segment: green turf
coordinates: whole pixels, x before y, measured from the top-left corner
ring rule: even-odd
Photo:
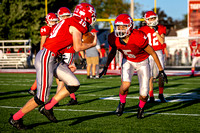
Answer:
[[[81,85],[80,89],[75,93],[78,99],[79,105],[69,106],[63,106],[71,99],[68,97],[59,102],[61,106],[57,107],[54,107],[54,111],[55,115],[59,121],[58,123],[50,123],[47,118],[39,113],[37,109],[34,110],[23,117],[24,124],[33,129],[19,132],[91,132],[97,133],[100,132],[124,133],[129,132],[173,132],[200,132],[200,78],[196,77],[192,78],[184,76],[168,76],[169,81],[164,92],[167,100],[190,99],[189,101],[185,101],[162,103],[158,102],[154,103],[147,103],[145,107],[145,118],[140,120],[136,118],[137,106],[138,105],[139,87],[137,76],[133,76],[132,84],[129,90],[129,94],[127,98],[127,102],[125,108],[125,112],[120,118],[113,113],[118,105],[119,100],[104,100],[101,98],[110,97],[114,97],[118,98],[120,83],[121,85],[121,80],[120,76],[105,76],[101,79],[86,79],[86,75],[77,75]],[[0,119],[1,117],[0,126],[1,132],[18,132],[15,128],[12,128],[7,119],[10,117],[10,113],[16,113],[31,97],[27,92],[27,91],[35,80],[35,74],[10,74],[0,73]],[[56,93],[56,84],[54,80],[51,92],[50,98]],[[158,87],[155,82],[155,94],[158,94]]]

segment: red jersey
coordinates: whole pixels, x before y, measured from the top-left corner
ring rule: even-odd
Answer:
[[[148,45],[148,39],[146,35],[141,31],[134,29],[129,38],[128,42],[125,45],[121,40],[120,38],[115,36],[114,32],[110,33],[108,37],[108,41],[109,45],[113,48],[115,48],[120,51],[123,55],[123,59],[124,58],[130,61],[135,62],[140,62],[148,58],[149,56],[149,54],[145,51],[144,50]]]
[[[55,53],[56,54],[63,54],[64,52],[63,48],[64,49],[73,44],[73,41],[72,36],[69,31],[69,27],[72,26],[76,27],[80,32],[84,34],[85,33],[89,30],[88,29],[85,21],[78,17],[74,16],[67,19],[65,19],[61,21],[55,27],[51,33],[49,37],[44,44],[44,47],[49,50]]]
[[[64,53],[75,53],[75,51],[73,47],[73,46],[69,47],[68,47],[63,50]]]
[[[200,44],[196,44],[192,43],[190,46],[191,52],[192,55],[197,57],[200,56]]]
[[[44,27],[41,27],[40,31],[40,35],[43,36],[49,36],[51,31],[51,27],[47,26],[42,26]]]
[[[147,36],[149,40],[149,44],[155,51],[160,50],[164,49],[163,48],[161,43],[159,42],[155,32],[153,28],[152,30],[149,26],[144,26],[138,29],[142,31],[145,33],[146,33]],[[158,27],[158,32],[160,35],[163,34],[165,35],[166,33],[166,27],[162,25],[159,24]]]

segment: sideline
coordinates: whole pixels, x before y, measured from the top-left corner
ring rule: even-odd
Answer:
[[[189,76],[191,75],[191,71],[189,70],[165,70],[165,73],[169,76]],[[36,73],[36,70],[34,69],[0,69],[0,73]],[[107,75],[120,75],[121,71],[119,70],[108,70],[107,73]],[[79,69],[75,71],[75,74],[80,75],[86,75],[87,73],[86,69]],[[200,71],[195,71],[195,76],[200,76]],[[136,72],[133,74],[136,75]],[[101,70],[100,71],[101,73]]]

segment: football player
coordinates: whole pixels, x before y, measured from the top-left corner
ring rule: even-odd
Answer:
[[[100,74],[99,76],[105,75],[107,71],[107,69],[110,63],[116,55],[116,51],[118,50],[123,54],[121,75],[121,79],[122,83],[120,87],[119,94],[120,99],[119,104],[116,110],[116,114],[120,117],[123,113],[124,108],[126,103],[126,99],[128,92],[128,90],[131,84],[132,77],[135,71],[137,72],[139,83],[139,89],[140,87],[139,94],[140,94],[139,99],[137,118],[140,119],[144,117],[144,107],[146,103],[148,98],[149,82],[149,60],[148,58],[150,54],[154,59],[159,69],[159,73],[158,77],[159,77],[163,76],[166,80],[168,78],[167,77],[161,65],[156,53],[148,43],[148,39],[146,35],[146,34],[141,31],[134,29],[134,24],[132,18],[127,14],[120,14],[116,19],[114,23],[115,29],[108,37],[108,42],[109,44],[112,48],[108,56],[108,58],[103,70]]]
[[[53,122],[58,122],[53,112],[53,106],[59,102],[59,101],[68,96],[72,93],[76,92],[80,86],[80,82],[68,67],[65,63],[58,63],[56,60],[59,54],[64,54],[64,49],[72,46],[76,52],[87,49],[96,45],[97,41],[97,36],[95,33],[94,41],[91,43],[82,43],[82,35],[88,31],[88,27],[94,23],[96,19],[96,13],[95,8],[91,5],[87,3],[81,3],[76,6],[74,12],[73,16],[67,19],[60,22],[54,29],[54,31],[49,37],[44,44],[42,49],[37,53],[35,66],[36,68],[37,90],[37,94],[32,98],[16,113],[9,118],[9,123],[14,127],[18,129],[26,129],[27,127],[23,124],[22,117],[40,105],[39,110],[40,113],[46,116],[49,120]],[[48,102],[47,101],[49,97],[51,87],[53,79],[53,75],[63,81],[67,85],[63,88]]]
[[[162,53],[163,46],[161,45],[163,45],[165,41],[166,27],[160,24],[158,24],[158,18],[157,14],[152,11],[149,11],[145,13],[144,18],[147,25],[140,28],[139,30],[143,31],[147,36],[149,40],[148,41],[149,45],[155,50],[157,54],[159,59],[162,66],[163,69],[164,67],[164,62],[165,58],[163,52]],[[150,89],[149,93],[150,97],[150,101],[148,102],[154,102],[155,100],[153,92],[153,77],[155,77],[158,73],[159,71],[157,67],[155,67],[155,62],[152,56],[149,56],[150,66],[150,79],[149,83]],[[158,96],[162,103],[166,102],[166,101],[163,94],[164,87],[164,83],[163,78],[159,78],[159,96]],[[156,73],[153,72],[153,69],[156,68]]]
[[[72,46],[71,48],[65,49],[65,51],[63,55],[61,56],[63,56],[63,60],[68,66],[72,72],[75,72],[76,68],[76,67],[73,61],[73,55],[75,52]],[[61,7],[57,12],[58,17],[60,22],[63,20],[64,20],[71,17],[72,15],[71,16],[71,11],[66,7]],[[74,93],[72,93],[70,94],[71,100],[65,105],[74,105],[78,104],[77,99],[78,98],[76,98]],[[64,86],[65,88],[64,83],[65,82],[58,80],[60,79],[56,78],[57,86],[58,84],[57,89],[57,94]],[[58,103],[54,106],[58,106],[60,104]]]
[[[193,73],[189,76],[194,77],[195,75],[194,76],[195,71],[195,67],[196,65],[200,60],[200,44],[196,44],[198,43],[195,41],[193,41],[190,46],[191,52],[193,56],[192,64],[191,73]]]
[[[57,14],[52,13],[48,13],[45,19],[46,24],[47,24],[46,26],[42,26],[40,30],[41,39],[40,44],[40,51],[43,47],[43,45],[48,37],[49,37],[51,30],[57,23],[58,19],[56,15]],[[36,79],[35,81],[31,87],[28,91],[28,93],[34,96],[35,94],[36,96],[37,83]]]

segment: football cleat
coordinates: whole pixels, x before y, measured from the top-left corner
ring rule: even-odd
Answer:
[[[150,97],[150,100],[147,102],[152,103],[156,102],[155,101],[155,98],[154,97]]]
[[[124,108],[126,103],[123,103],[119,102],[119,104],[116,110],[116,112],[115,112],[117,116],[121,116],[123,114]]]
[[[23,124],[23,122],[22,118],[18,120],[14,120],[13,118],[13,114],[11,114],[11,115],[8,122],[14,127],[19,130],[24,130],[28,128]]]
[[[158,98],[160,99],[161,103],[166,103],[167,102],[163,95],[164,94],[159,94]]]
[[[190,77],[194,77],[194,74],[191,74]]]
[[[31,87],[28,91],[29,94],[35,96],[36,94],[36,90],[31,90]]]
[[[142,108],[138,107],[137,118],[140,119],[144,118],[144,108]]]
[[[75,101],[72,97],[70,101],[68,102],[70,103],[65,104],[68,106],[73,105],[77,105],[78,104],[77,99]]]
[[[39,112],[45,116],[52,122],[57,123],[58,122],[55,116],[54,117],[53,108],[49,109],[51,110],[46,110],[44,105],[43,104],[40,108],[39,106]]]

